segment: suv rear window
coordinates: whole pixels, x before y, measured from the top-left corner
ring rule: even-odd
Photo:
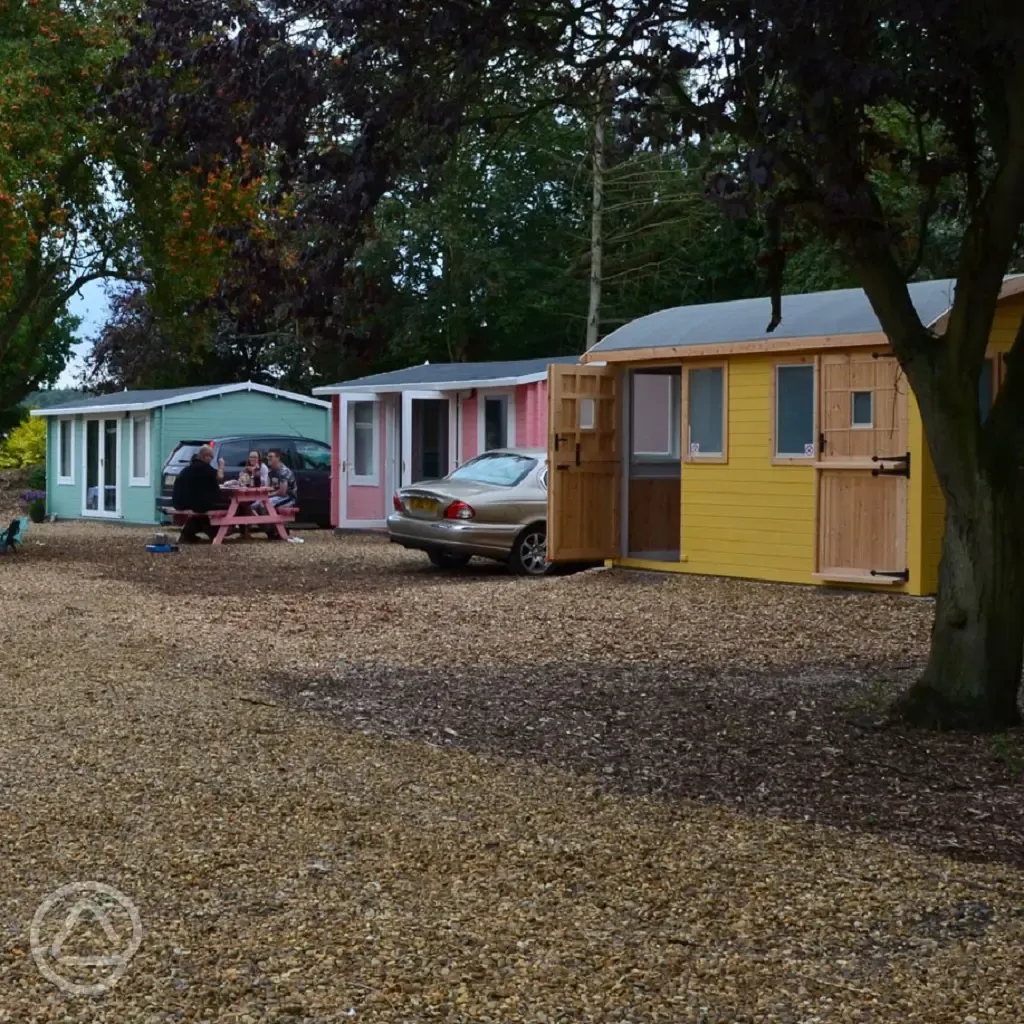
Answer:
[[[537,460],[525,456],[497,453],[483,455],[472,460],[450,474],[448,480],[472,482],[512,487],[521,482],[533,469],[537,464]]]
[[[206,442],[188,441],[184,442],[180,442],[178,446],[172,453],[168,459],[165,468],[180,468],[189,464],[192,458]]]

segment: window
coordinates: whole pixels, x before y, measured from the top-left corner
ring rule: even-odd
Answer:
[[[350,404],[349,436],[350,483],[363,486],[377,486],[379,482],[378,456],[377,403],[373,401],[355,401]]]
[[[632,376],[631,419],[631,455],[639,461],[678,459],[680,444],[680,372],[668,373],[635,372]]]
[[[873,391],[853,391],[851,397],[852,429],[870,429],[873,425]]]
[[[449,474],[447,480],[472,482],[511,487],[521,482],[533,469],[537,464],[537,460],[525,456],[497,453],[481,455]]]
[[[711,458],[725,461],[725,368],[720,366],[687,370],[687,429],[688,433],[687,450],[689,459]]]
[[[329,446],[312,442],[296,442],[295,446],[298,457],[298,468],[308,470],[329,472],[331,467],[331,452]]]
[[[249,453],[253,449],[260,448],[262,460],[267,462],[267,453],[269,445],[261,446],[254,440],[243,439],[221,443],[217,455],[217,460],[223,459],[225,464],[225,473],[239,472],[247,462]],[[213,465],[218,465],[216,460]]]
[[[995,361],[987,358],[983,363],[979,383],[979,409],[982,422],[987,420],[994,402],[995,392]]]
[[[594,429],[595,421],[595,400],[592,398],[580,398],[578,401],[578,428],[582,430],[590,430]]]
[[[778,459],[813,459],[816,453],[815,436],[815,372],[813,364],[794,364],[776,366],[776,394],[774,456]]]
[[[73,455],[73,419],[61,419],[58,422],[57,441],[58,484],[74,484]]]
[[[146,414],[136,414],[131,416],[131,445],[130,486],[148,486],[150,482],[150,416]]]
[[[507,427],[508,409],[508,396],[493,396],[484,398],[484,451],[508,447]]]

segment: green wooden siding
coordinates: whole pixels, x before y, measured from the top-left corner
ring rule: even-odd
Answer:
[[[131,484],[132,413],[111,413],[104,417],[118,420],[120,443],[120,463],[118,467],[122,522],[155,525],[159,520],[156,510],[163,463],[180,440],[213,438],[241,434],[305,436],[329,443],[330,409],[255,392],[236,392],[168,406],[150,411],[150,449],[149,484],[145,486]],[[84,501],[84,460],[85,416],[76,415],[73,422],[73,484],[59,484],[57,454],[59,417],[47,417],[47,512],[62,518],[81,518]]]
[[[235,392],[202,400],[165,406],[163,449],[160,466],[179,441],[187,439],[210,439],[224,436],[254,434],[279,434],[287,436],[303,436],[329,443],[329,409],[297,402],[257,392]]]

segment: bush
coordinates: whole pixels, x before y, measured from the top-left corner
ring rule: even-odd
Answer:
[[[34,465],[29,468],[27,475],[27,485],[31,490],[45,491],[46,487],[46,469],[45,465]]]
[[[15,469],[36,466],[45,462],[46,456],[46,420],[41,417],[27,417],[11,431],[0,444],[0,469]]]

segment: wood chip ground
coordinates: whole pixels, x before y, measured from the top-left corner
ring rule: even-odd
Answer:
[[[921,736],[884,726],[884,699],[913,676],[925,654],[932,608],[928,602],[715,580],[606,571],[521,581],[490,565],[446,575],[379,539],[304,533],[304,546],[256,542],[147,555],[148,530],[64,523],[33,525],[25,552],[0,559],[3,712],[0,725],[0,1022],[84,1021],[117,1024],[192,1022],[575,1024],[582,1022],[891,1022],[1019,1024],[1024,1017],[1024,750],[1019,737]],[[136,902],[145,935],[123,978],[105,996],[71,996],[38,973],[28,932],[37,907],[57,886],[90,879],[112,885]]]

